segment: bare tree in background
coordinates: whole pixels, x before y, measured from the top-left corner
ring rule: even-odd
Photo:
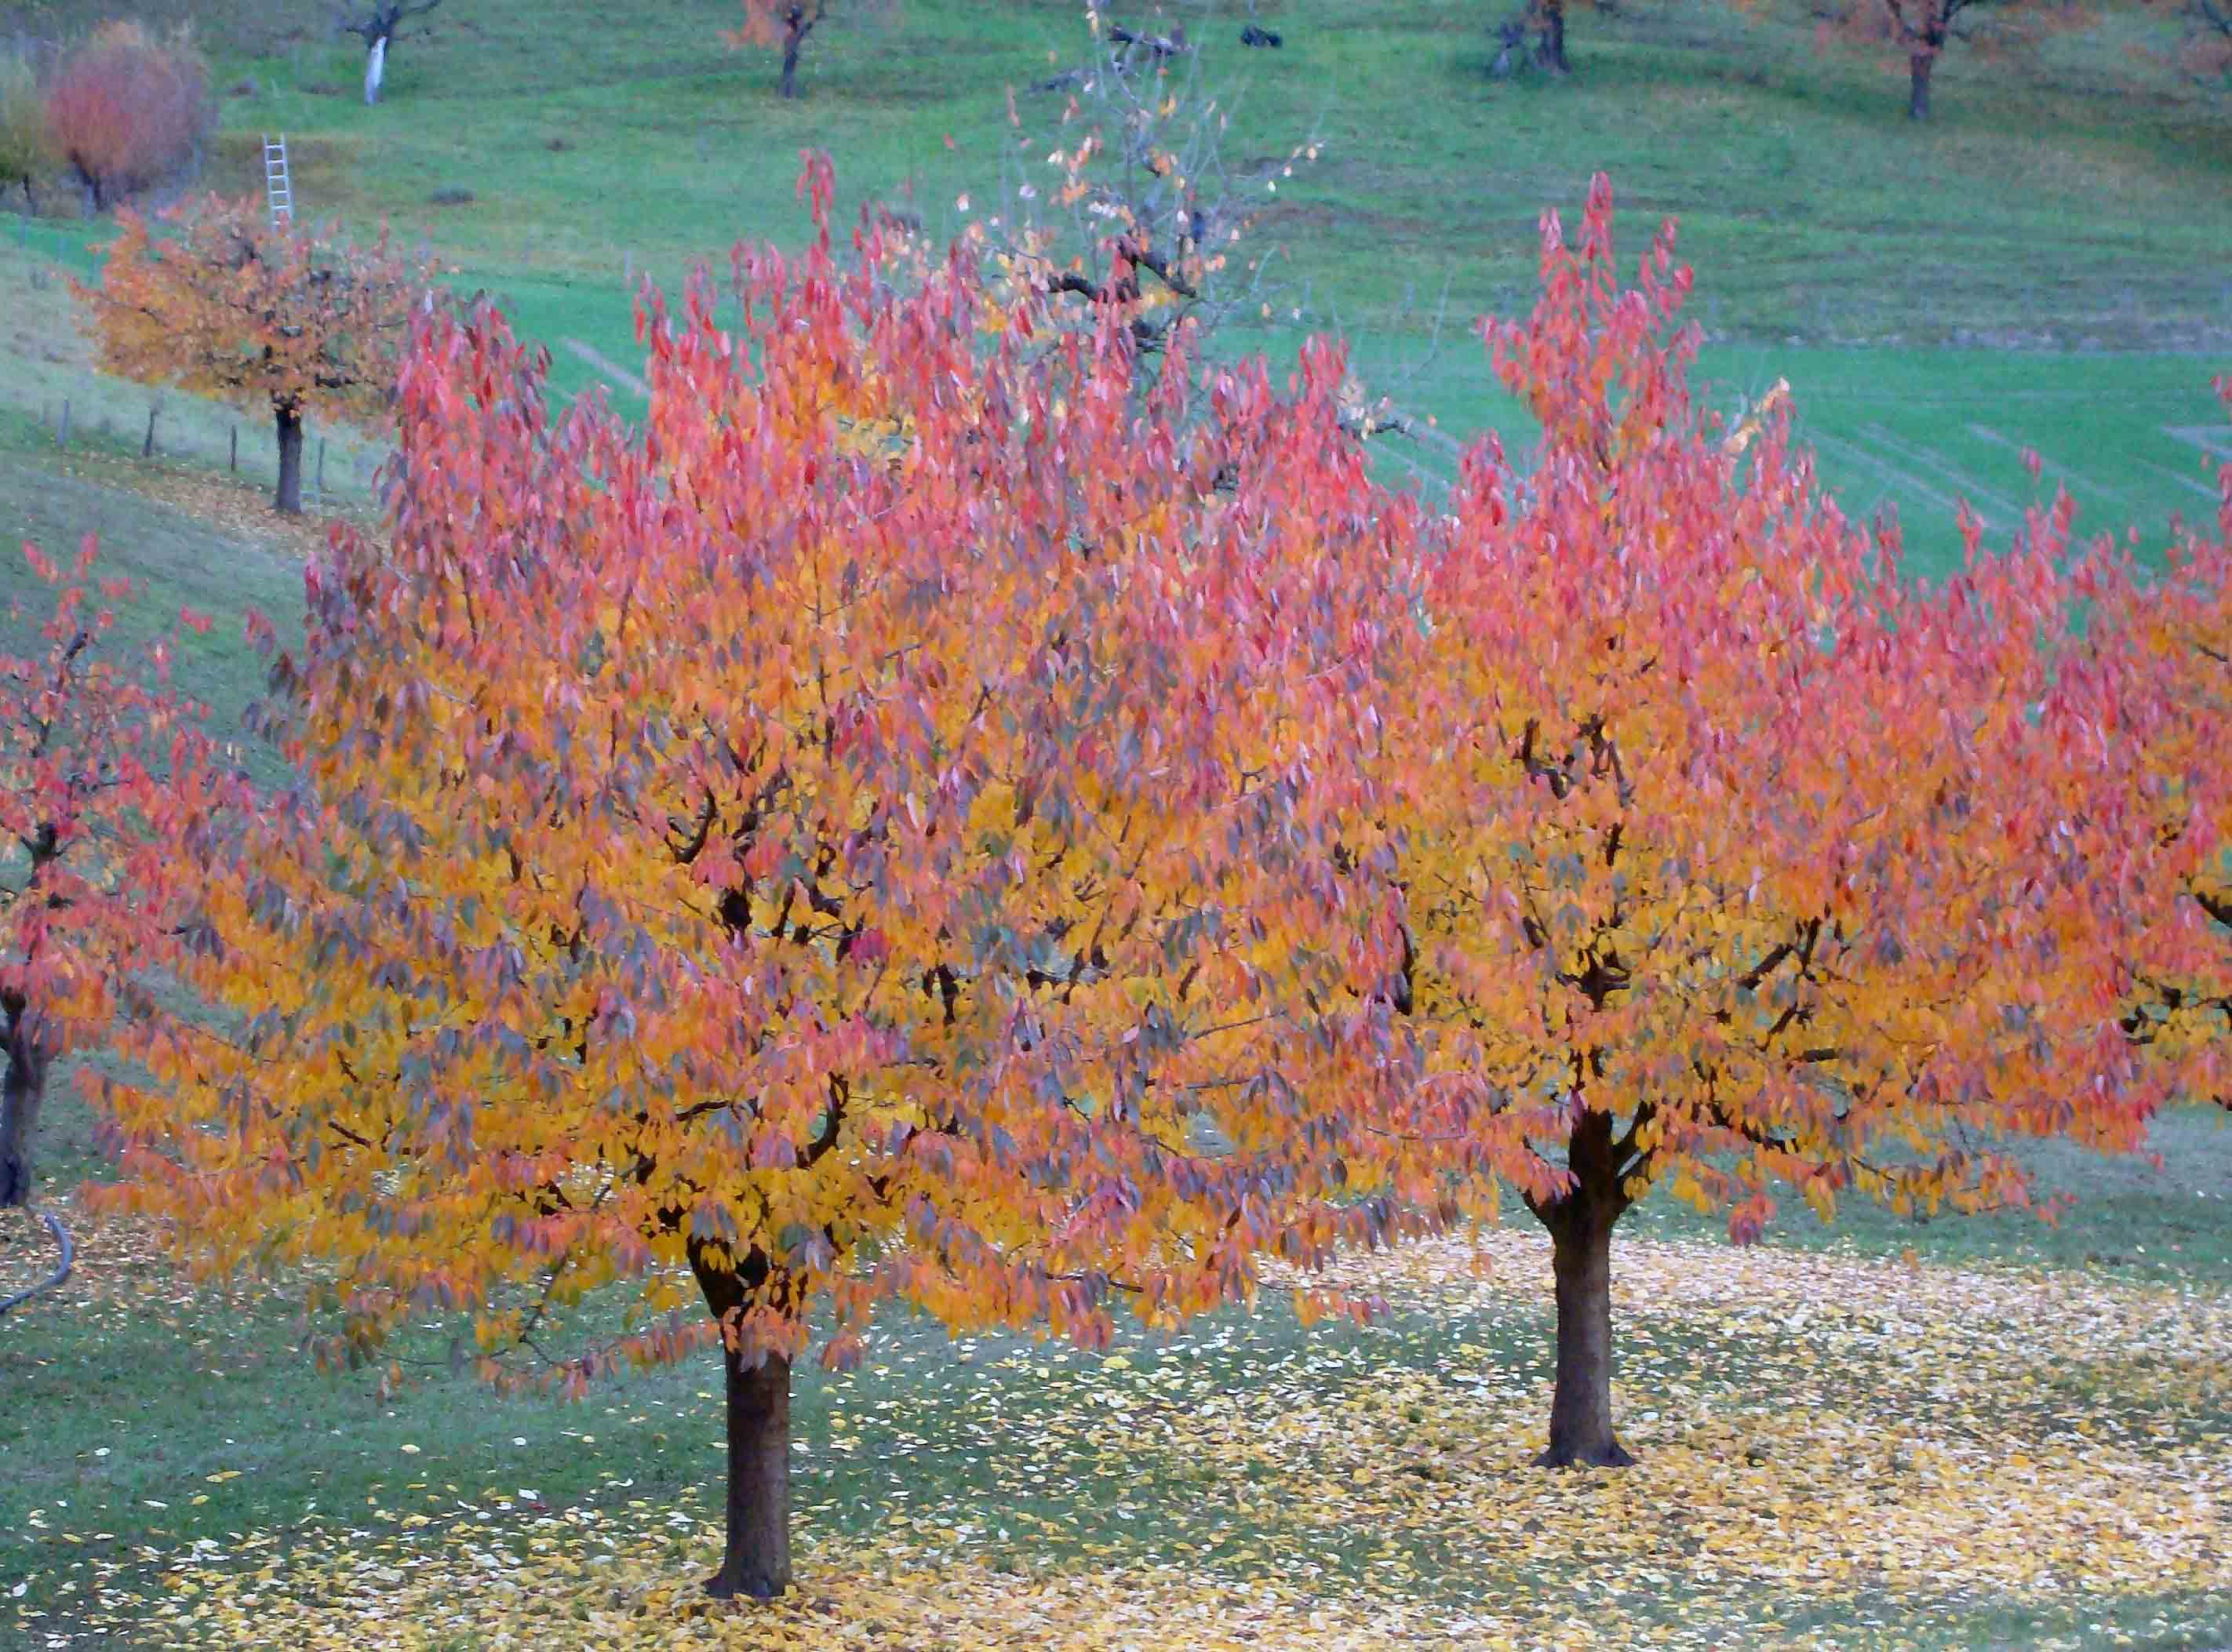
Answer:
[[[352,22],[345,12],[338,25],[341,32],[356,34],[366,42],[367,65],[364,87],[366,102],[369,105],[378,102],[389,48],[404,21],[433,11],[443,0],[377,0],[368,15]]]
[[[1282,187],[1321,155],[1324,145],[1314,133],[1237,166],[1227,160],[1224,144],[1241,93],[1211,88],[1202,51],[1183,29],[1127,25],[1088,13],[1088,47],[1082,62],[1010,96],[1000,199],[970,226],[1016,292],[1043,295],[1055,317],[1074,330],[1098,326],[1104,306],[1117,305],[1145,369],[1137,379],[1144,392],[1158,380],[1183,329],[1189,347],[1177,355],[1192,364],[1207,360],[1211,337],[1226,326],[1314,321],[1308,294],[1280,279],[1279,252],[1257,233]],[[1422,429],[1384,396],[1372,398],[1353,373],[1342,405],[1343,424],[1359,437]]]
[[[1232,171],[1222,147],[1236,100],[1213,94],[1182,26],[1165,31],[1106,23],[1093,15],[1085,62],[1033,86],[1021,103],[1011,91],[1000,211],[979,224],[1001,267],[1015,288],[1047,294],[1061,314],[1091,326],[1096,306],[1114,301],[1126,308],[1131,339],[1143,356],[1158,356],[1181,327],[1205,334],[1236,315],[1269,313],[1268,256],[1248,239],[1258,213],[1275,198],[1279,175],[1318,156],[1314,139],[1294,145],[1283,159]]]

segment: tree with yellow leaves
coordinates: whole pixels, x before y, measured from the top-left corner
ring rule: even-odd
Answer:
[[[304,422],[315,415],[376,429],[388,418],[396,369],[412,312],[431,302],[435,268],[392,250],[386,233],[368,247],[350,242],[335,231],[269,227],[254,202],[211,197],[163,214],[171,232],[159,236],[141,214],[123,211],[97,287],[72,286],[85,309],[102,369],[140,382],[172,384],[249,408],[269,406],[275,421],[279,463],[273,509],[282,514],[300,514]]]
[[[2216,467],[2220,502],[2214,525],[2180,532],[2164,572],[2151,577],[2125,561],[2105,569],[2089,592],[2098,606],[2086,638],[2099,678],[2099,719],[2116,729],[2133,760],[2122,767],[2155,828],[2164,865],[2155,879],[2155,922],[2129,946],[2137,982],[2125,1030],[2183,1091],[2232,1109],[2232,774],[2223,759],[2225,730],[2232,726],[2232,462]],[[2216,380],[2218,396],[2232,407],[2232,375]]]
[[[2149,815],[2115,779],[2117,742],[2099,709],[2105,669],[2079,649],[2072,616],[2089,565],[2043,515],[2006,555],[1972,547],[1963,572],[1934,590],[1908,580],[1894,538],[1858,532],[1836,511],[1775,412],[1732,440],[1693,409],[1684,376],[1692,335],[1669,334],[1690,278],[1673,261],[1671,224],[1626,289],[1613,268],[1610,187],[1598,178],[1576,245],[1545,218],[1541,300],[1528,321],[1488,328],[1501,376],[1542,424],[1538,456],[1515,475],[1491,440],[1468,457],[1430,573],[1414,646],[1392,673],[1411,687],[1385,735],[1376,810],[1355,827],[1355,862],[1403,891],[1398,988],[1423,1097],[1457,1169],[1477,1142],[1502,1158],[1515,1130],[1549,1191],[1522,1190],[1554,1242],[1558,1350],[1546,1464],[1627,1463],[1612,1416],[1612,1234],[1620,1216],[1654,1188],[1727,1216],[1738,1241],[1759,1233],[1783,1183],[1825,1215],[1855,1194],[1915,1214],[2024,1205],[2031,1195],[2008,1139],[2056,1135],[2107,1150],[2137,1145],[2164,1085],[2117,1029],[2164,863]]]
[[[199,848],[208,892],[189,984],[224,1014],[140,1041],[145,1082],[110,1092],[133,1203],[175,1219],[181,1245],[204,1265],[321,1259],[344,1312],[329,1354],[357,1359],[430,1314],[468,1317],[490,1378],[537,1371],[571,1390],[610,1370],[719,1345],[728,1416],[727,1540],[713,1593],[770,1596],[788,1586],[790,1372],[826,1314],[825,1360],[853,1358],[878,1302],[899,1299],[952,1325],[1032,1328],[1101,1344],[1120,1310],[1159,1325],[1252,1288],[1259,1251],[1309,1265],[1338,1241],[1379,1242],[1432,1202],[1431,1165],[1399,1113],[1367,1111],[1386,1021],[1366,974],[1384,914],[1330,873],[1343,664],[1392,582],[1340,577],[1393,550],[1359,457],[1322,408],[1272,396],[1262,373],[1226,379],[1212,409],[1134,397],[1119,316],[1051,356],[1025,351],[1028,326],[983,346],[979,277],[960,254],[902,293],[873,228],[840,267],[826,226],[833,182],[823,162],[805,177],[823,233],[801,258],[738,252],[742,330],[727,331],[702,280],[678,318],[648,305],[650,412],[638,431],[589,400],[554,415],[543,369],[492,314],[422,322],[400,381],[399,452],[385,542],[344,532],[311,573],[305,645],[276,661],[269,728],[297,784],[233,841]]]

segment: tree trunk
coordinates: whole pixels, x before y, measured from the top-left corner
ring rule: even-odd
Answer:
[[[23,1000],[11,992],[0,1009],[0,1059],[4,1058],[4,1071],[0,1071],[0,1208],[28,1205],[31,1195],[34,1138],[44,1090],[49,1053],[37,1038]]]
[[[1570,75],[1571,68],[1566,54],[1564,0],[1541,0],[1541,39],[1537,56],[1542,67],[1558,75]]]
[[[1556,1377],[1551,1411],[1549,1447],[1538,1461],[1542,1467],[1596,1466],[1625,1467],[1635,1461],[1618,1441],[1612,1423],[1611,1397],[1613,1357],[1610,1294],[1610,1256],[1613,1217],[1585,1208],[1552,1229],[1557,1316]]]
[[[725,1507],[726,1533],[722,1566],[704,1586],[716,1597],[773,1598],[785,1592],[793,1579],[789,1543],[790,1361],[778,1355],[755,1356],[761,1363],[746,1368],[735,1351],[725,1350],[728,1476]]]
[[[1936,53],[1930,50],[1912,53],[1910,59],[1910,97],[1908,113],[1911,120],[1927,121],[1930,112],[1930,83]]]
[[[704,1584],[715,1597],[772,1598],[786,1591],[792,1579],[789,1540],[790,1361],[780,1354],[729,1347],[723,1338],[728,1472],[725,1503],[725,1537],[722,1565]],[[755,1246],[737,1261],[723,1254],[717,1261],[695,1239],[688,1247],[692,1270],[712,1318],[723,1324],[756,1303],[795,1312],[790,1279],[775,1268],[765,1252]]]
[[[275,406],[275,415],[279,457],[278,476],[274,502],[274,510],[282,515],[302,515],[301,491],[301,465],[303,440],[303,425],[299,410],[287,406]]]
[[[377,105],[384,77],[384,64],[387,44],[387,36],[377,35],[368,45],[367,64],[364,80],[364,96],[367,106]]]
[[[798,97],[796,76],[804,37],[802,33],[788,33],[785,38],[781,73],[780,95],[788,100]]]
[[[1569,1166],[1575,1182],[1566,1195],[1536,1211],[1552,1236],[1557,1316],[1556,1365],[1548,1448],[1536,1460],[1543,1467],[1626,1467],[1635,1462],[1616,1438],[1612,1416],[1611,1387],[1614,1364],[1610,1292],[1611,1236],[1627,1201],[1620,1182],[1610,1115],[1591,1111],[1576,1122],[1569,1146]]]

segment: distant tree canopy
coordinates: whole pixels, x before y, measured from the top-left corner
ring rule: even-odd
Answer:
[[[1158,357],[1189,327],[1192,347],[1181,359],[1200,360],[1206,334],[1226,321],[1253,313],[1271,292],[1249,230],[1276,176],[1236,175],[1223,152],[1223,135],[1239,89],[1210,88],[1182,28],[1158,36],[1091,20],[1085,60],[1011,98],[998,191],[970,232],[994,253],[999,275],[994,291],[1036,297],[1065,330],[1092,333],[1104,308],[1113,303],[1127,318],[1127,337],[1143,359]],[[1319,154],[1315,145],[1302,140],[1262,166],[1291,172]]]
[[[1987,60],[1998,60],[2035,45],[2043,36],[2087,28],[2097,19],[2094,10],[2070,0],[1832,0],[1821,11],[1816,40],[1824,46],[1842,45],[1893,55],[1904,61],[1909,77],[1908,116],[1917,122],[1930,119],[1933,72],[1941,56],[1954,45],[1965,45]]]
[[[205,64],[185,29],[164,42],[134,22],[106,23],[64,61],[46,93],[46,120],[52,147],[73,171],[95,212],[179,172],[195,155],[211,118]]]

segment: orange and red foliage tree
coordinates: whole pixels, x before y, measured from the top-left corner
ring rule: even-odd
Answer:
[[[2138,987],[2125,1028],[2184,1094],[2207,1096],[2232,1109],[2232,775],[2224,759],[2226,729],[2232,729],[2232,462],[2216,470],[2221,498],[2213,534],[2202,528],[2181,533],[2161,576],[2146,578],[2125,563],[2105,570],[2092,593],[2099,606],[2087,636],[2103,671],[2102,718],[2114,718],[2135,757],[2128,769],[2157,827],[2164,865],[2154,884],[2162,899],[2153,925],[2130,943]],[[2232,409],[2232,376],[2216,381],[2218,394]]]
[[[1554,1241],[1559,1344],[1547,1463],[1624,1463],[1611,1411],[1610,1240],[1619,1216],[1654,1187],[1727,1215],[1739,1240],[1759,1232],[1783,1182],[1823,1215],[1854,1194],[1910,1212],[2023,1205],[2029,1190],[2005,1138],[2054,1135],[2105,1149],[2136,1145],[2163,1081],[2144,1070],[2114,1022],[2136,979],[2126,950],[2159,864],[2145,812],[2118,789],[2097,705],[2105,671],[2073,649],[2073,580],[2058,522],[2040,516],[2008,555],[1972,548],[1963,573],[1936,590],[1910,580],[1893,536],[1861,534],[1840,516],[1779,419],[1725,437],[1692,405],[1684,376],[1693,335],[1668,335],[1689,282],[1666,228],[1628,290],[1615,277],[1609,186],[1597,179],[1576,246],[1545,218],[1542,297],[1529,321],[1488,328],[1500,375],[1542,423],[1539,455],[1515,474],[1491,440],[1467,457],[1424,601],[1430,622],[1396,673],[1411,692],[1390,705],[1376,814],[1356,832],[1357,863],[1405,892],[1402,1006],[1421,1072],[1418,1114],[1456,1143],[1483,1131],[1498,1158],[1522,1130],[1541,1191],[1522,1189]]]
[[[639,431],[587,399],[554,414],[542,371],[493,314],[424,321],[405,370],[387,542],[343,532],[310,575],[306,643],[276,663],[268,726],[299,781],[275,808],[204,855],[209,936],[186,981],[224,1015],[138,1046],[152,1083],[110,1094],[136,1202],[169,1215],[204,1264],[320,1258],[334,1267],[345,1357],[444,1311],[470,1318],[491,1378],[537,1370],[573,1389],[610,1370],[721,1346],[729,1428],[728,1537],[715,1592],[769,1595],[787,1586],[789,1373],[826,1313],[825,1360],[853,1357],[879,1300],[901,1299],[950,1324],[1029,1327],[1099,1344],[1120,1311],[1160,1324],[1252,1288],[1259,1251],[1302,1263],[1444,1216],[1400,1093],[1374,1111],[1389,1018],[1373,991],[1385,902],[1335,865],[1353,659],[1373,658],[1388,580],[1350,580],[1372,556],[1399,564],[1418,511],[1382,512],[1354,446],[1326,413],[1333,367],[1317,358],[1292,398],[1235,373],[1191,408],[1183,373],[1143,405],[1119,310],[1044,355],[1028,306],[987,328],[978,275],[964,254],[901,285],[871,226],[842,264],[826,228],[832,183],[825,164],[807,173],[822,233],[801,259],[738,252],[741,331],[724,331],[702,279],[678,317],[648,306],[650,412]]]
[[[93,211],[99,212],[125,196],[158,182],[184,165],[193,154],[211,119],[204,64],[186,36],[159,42],[139,23],[124,22],[104,24],[62,64],[48,89],[44,111],[53,147],[75,172]]]
[[[131,595],[129,582],[117,578],[90,585],[95,545],[89,536],[70,567],[57,567],[28,544],[23,551],[36,576],[55,591],[55,607],[36,630],[42,646],[30,655],[0,654],[0,1205],[21,1205],[30,1198],[35,1133],[50,1072],[57,1059],[105,1032],[132,974],[158,969],[175,953],[177,863],[163,846],[172,818],[205,804],[217,783],[198,708],[169,690],[170,641],[129,648],[116,638],[117,604]]]
[[[373,428],[386,422],[412,312],[431,300],[435,269],[392,250],[386,233],[368,247],[350,242],[335,231],[271,228],[254,202],[211,197],[162,215],[175,233],[158,236],[140,214],[122,211],[97,288],[72,284],[86,310],[104,370],[146,383],[168,383],[252,409],[267,405],[274,416],[279,459],[274,509],[299,515],[304,420],[314,414]]]

